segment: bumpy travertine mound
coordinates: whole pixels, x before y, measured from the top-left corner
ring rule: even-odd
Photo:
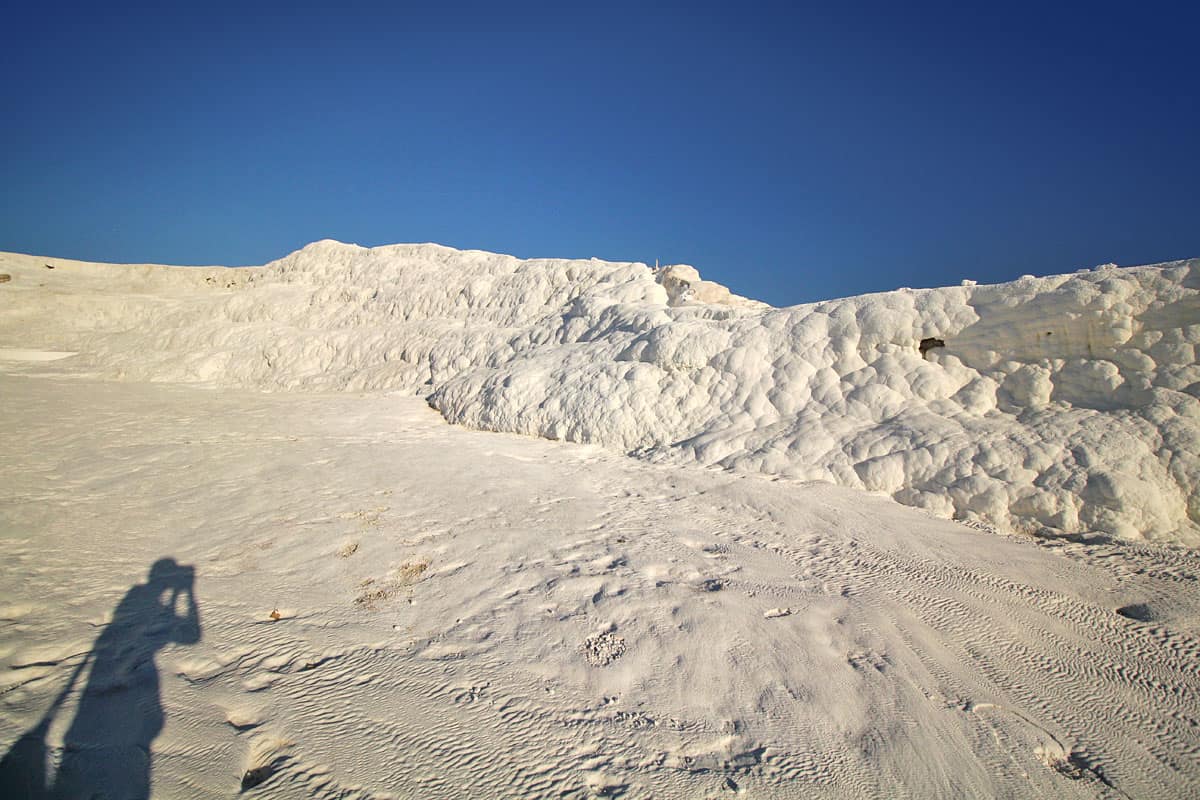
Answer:
[[[262,388],[420,391],[450,421],[475,427],[597,443],[650,457],[825,481],[876,491],[934,512],[1029,532],[1090,532],[1200,544],[1200,260],[1126,269],[1113,267],[998,285],[896,291],[776,310],[738,297],[681,265],[655,272],[642,264],[592,261],[530,260],[424,244],[366,249],[324,240],[262,268],[232,271],[99,267],[59,262],[52,278],[37,272],[41,259],[5,256],[0,267],[15,277],[3,290],[18,301],[0,312],[0,344],[19,341],[85,353],[104,374],[159,380],[200,380]]]

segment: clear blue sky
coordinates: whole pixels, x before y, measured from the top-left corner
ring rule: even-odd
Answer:
[[[0,249],[104,261],[256,264],[325,236],[368,245],[422,240],[531,256],[686,262],[737,291],[780,305],[871,291],[1061,272],[1111,261],[1124,265],[1200,256],[1200,16],[1196,3],[989,3],[702,4],[653,11],[618,3],[347,3],[20,3],[6,8],[0,67]]]

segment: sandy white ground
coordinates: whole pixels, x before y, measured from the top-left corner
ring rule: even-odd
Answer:
[[[741,790],[754,797],[1186,797],[1200,790],[1197,752],[1199,560],[1191,551],[1131,545],[1044,545],[957,525],[848,489],[640,463],[585,446],[450,428],[417,399],[351,395],[277,395],[10,376],[0,379],[4,400],[0,574],[1,742],[7,745],[35,723],[127,590],[163,555],[195,566],[202,639],[194,645],[170,645],[157,657],[166,723],[152,747],[155,797],[228,797],[247,768],[281,758],[280,771],[256,791],[268,797],[551,797],[566,796],[697,797]],[[582,648],[589,637],[608,630],[625,642],[625,652],[606,666],[592,665]],[[68,702],[48,737],[57,744],[73,716]],[[1148,622],[1118,615],[1128,605]]]
[[[859,490],[752,473],[630,459],[607,447],[475,431],[446,424],[422,399],[380,391],[317,392],[319,372],[276,393],[129,379],[184,376],[218,351],[168,358],[215,332],[204,316],[250,295],[206,281],[222,271],[170,272],[146,267],[134,281],[57,261],[52,272],[30,259],[0,291],[37,280],[0,313],[0,748],[34,728],[128,592],[162,556],[194,567],[200,639],[164,644],[111,690],[144,695],[156,679],[164,726],[149,747],[154,797],[229,797],[247,770],[269,764],[271,772],[252,794],[265,797],[882,797],[1190,797],[1200,791],[1200,557],[1189,548],[1092,536],[1042,539],[958,524]],[[44,737],[53,762],[77,720],[85,671]],[[260,318],[230,336],[223,362],[238,376],[241,341],[258,346],[280,323]],[[281,342],[307,342],[340,375],[327,330],[295,331]],[[178,327],[145,327],[176,315]]]

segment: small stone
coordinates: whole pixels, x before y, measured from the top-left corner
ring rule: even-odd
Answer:
[[[274,770],[271,765],[265,765],[247,770],[242,776],[241,785],[241,791],[244,792],[254,788],[262,784],[272,775]]]
[[[610,632],[605,632],[590,637],[583,643],[583,651],[589,663],[595,666],[606,666],[622,656],[626,649],[626,644],[624,639]]]

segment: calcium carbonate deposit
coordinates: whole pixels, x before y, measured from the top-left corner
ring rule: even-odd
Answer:
[[[687,267],[513,258],[428,245],[364,248],[323,241],[264,267],[231,269],[101,265],[0,254],[0,511],[0,796],[393,800],[397,798],[864,798],[1200,798],[1200,528],[1198,520],[1200,261],[921,291],[904,290],[778,310],[734,295]]]
[[[239,269],[93,265],[16,255],[0,255],[0,272],[11,275],[0,310],[0,340],[67,354],[98,376],[209,383],[276,390],[393,390],[420,394],[449,421],[471,427],[597,444],[657,461],[690,462],[866,489],[939,515],[1040,535],[1097,534],[1200,545],[1200,259],[1136,268],[1104,267],[998,285],[895,291],[780,309],[742,298],[679,264],[656,271],[643,264],[583,260],[528,260],[429,244],[369,248],[323,240],[263,267]],[[45,291],[49,266],[73,275],[71,292]]]

